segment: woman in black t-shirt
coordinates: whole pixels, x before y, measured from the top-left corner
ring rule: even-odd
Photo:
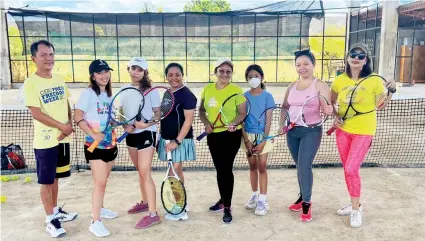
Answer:
[[[184,181],[182,161],[188,161],[195,160],[196,158],[195,146],[193,138],[193,131],[192,126],[197,100],[194,94],[184,85],[183,80],[184,73],[181,65],[177,63],[170,63],[165,70],[166,77],[175,97],[175,101],[172,112],[160,122],[160,134],[161,134],[158,145],[158,158],[162,161],[167,161],[167,151],[171,151],[174,168],[183,183]],[[186,212],[188,209],[187,206],[185,211],[178,215],[167,214],[164,218],[171,220],[186,220],[188,217]],[[167,145],[165,140],[171,140]]]

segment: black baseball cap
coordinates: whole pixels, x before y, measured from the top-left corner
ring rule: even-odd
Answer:
[[[112,70],[114,69],[110,68],[106,61],[99,59],[93,61],[92,62],[89,67],[89,74],[98,73],[104,70]]]

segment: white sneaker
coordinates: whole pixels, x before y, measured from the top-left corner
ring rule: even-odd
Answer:
[[[188,215],[186,211],[183,211],[183,212],[177,215],[174,215],[167,213],[165,216],[166,219],[176,221],[182,220],[183,221],[188,219]]]
[[[186,204],[185,211],[188,212],[190,211],[189,206],[190,205]]]
[[[46,224],[46,230],[51,236],[51,237],[55,238],[62,237],[66,235],[66,233],[65,229],[61,227],[61,224],[59,220],[55,218],[56,219],[51,220],[50,222]]]
[[[362,224],[362,210],[358,209],[360,210],[352,210],[350,216],[350,223],[351,227],[356,228],[360,227]]]
[[[351,215],[352,207],[352,205],[350,204],[346,206],[338,210],[337,209],[337,214],[341,216],[347,216]],[[359,209],[360,210],[362,211],[362,206],[360,206]]]
[[[110,210],[105,208],[101,208],[100,215],[101,218],[109,219],[113,219],[117,217],[118,217],[118,216],[117,212],[114,212]]]
[[[263,202],[262,201],[258,201],[257,204],[255,212],[256,215],[262,216],[266,215],[269,209],[269,205],[268,205],[267,201]]]
[[[96,235],[98,237],[102,237],[109,236],[110,234],[110,233],[106,228],[101,221],[96,221],[90,224],[89,231]]]
[[[66,222],[71,221],[77,218],[78,217],[78,213],[74,212],[73,213],[69,213],[65,211],[60,207],[59,206],[58,211],[55,215],[55,218],[59,219],[60,222]]]
[[[249,200],[245,205],[245,208],[251,210],[251,209],[255,209],[257,206],[258,200],[258,196],[256,195],[252,195]]]

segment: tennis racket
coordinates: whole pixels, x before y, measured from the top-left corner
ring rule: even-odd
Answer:
[[[248,156],[256,155],[255,150],[258,145],[268,140],[273,140],[278,137],[282,135],[286,134],[288,126],[290,122],[289,113],[285,109],[278,106],[270,107],[263,111],[258,120],[257,125],[257,130],[253,142],[253,146],[252,150],[248,150]],[[273,119],[277,117],[277,121]]]
[[[225,127],[236,126],[240,125],[245,120],[249,113],[250,109],[250,101],[246,98],[244,94],[233,94],[225,100],[220,108],[219,113],[216,118],[213,124],[213,129]],[[198,142],[205,137],[208,133],[206,131],[197,137]],[[243,115],[238,113],[242,113],[245,112]]]
[[[344,114],[339,120],[344,121],[347,119],[352,118],[356,116],[370,113],[376,111],[376,109],[382,106],[390,93],[395,93],[396,89],[386,87],[389,82],[383,77],[379,75],[374,74],[366,77],[362,79],[356,84],[352,90],[350,90],[351,94],[349,100],[348,106]],[[379,77],[382,81],[383,86],[384,84],[385,90],[385,94],[381,98],[377,100],[374,108],[369,110],[363,111],[363,112],[358,110],[359,106],[361,109],[361,104],[362,100],[356,100],[356,96],[360,93],[365,91],[361,84],[372,77]],[[333,126],[325,133],[328,135],[330,135],[335,131],[337,127]],[[349,114],[350,108],[353,112]]]
[[[322,125],[328,119],[328,115],[325,113],[324,108],[330,104],[325,97],[319,94],[314,96],[313,96],[306,99],[297,115],[293,116],[291,112],[289,112],[290,116],[290,122],[288,126],[285,130],[286,132],[296,126],[301,126],[310,128],[314,128]]]
[[[148,96],[149,94],[155,92],[153,91],[157,91],[161,99],[161,104],[159,108],[154,110],[153,115],[151,116],[144,116],[141,108],[139,111],[140,114],[136,116],[136,121],[141,121],[143,117],[145,123],[159,122],[159,121],[163,119],[170,114],[174,105],[174,100],[175,102],[174,96],[172,92],[169,88],[162,86],[156,86],[158,87],[151,88],[144,93],[144,98],[152,98],[152,96]],[[116,140],[120,143],[123,139],[125,139],[129,133],[125,132],[121,137]],[[133,126],[135,127],[134,124],[133,122]]]
[[[152,93],[156,90],[158,92],[161,99],[161,104],[158,110],[154,110],[154,114],[150,117],[146,116],[143,116],[143,112],[142,115],[145,123],[159,122],[171,113],[174,105],[175,99],[173,94],[170,88],[163,86],[157,86],[155,87],[148,90],[148,91],[144,93],[146,99],[148,95],[148,94]]]
[[[173,167],[171,152],[167,152],[168,166],[167,170],[166,175],[162,183],[161,190],[161,199],[164,209],[169,213],[175,215],[182,213],[185,209],[187,204],[187,200],[186,191],[184,185],[176,173]],[[167,144],[171,141],[167,140],[164,142]],[[173,172],[170,175],[170,169]]]
[[[131,87],[127,87],[122,89],[113,97],[108,109],[108,116],[107,123],[102,133],[104,135],[119,126],[132,123],[140,114],[144,106],[145,100],[143,94],[137,88]],[[100,141],[94,141],[87,150],[90,152],[93,152],[95,148],[99,145]],[[135,107],[130,109],[130,106]],[[117,139],[123,139],[122,137]]]

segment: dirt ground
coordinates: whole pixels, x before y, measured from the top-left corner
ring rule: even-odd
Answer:
[[[298,214],[288,210],[288,205],[297,199],[298,188],[295,169],[269,170],[269,183],[268,198],[271,209],[266,216],[255,216],[253,211],[245,210],[244,205],[251,193],[249,182],[248,171],[236,171],[233,204],[234,223],[226,225],[221,222],[222,213],[209,213],[207,208],[219,198],[214,171],[185,172],[190,209],[189,220],[176,222],[163,219],[164,211],[158,198],[157,205],[162,223],[145,230],[138,230],[133,227],[143,214],[129,215],[125,211],[140,199],[136,172],[113,172],[108,183],[104,206],[119,213],[119,218],[103,221],[111,233],[109,237],[98,239],[88,230],[91,218],[91,198],[92,184],[90,171],[73,173],[71,177],[60,181],[59,204],[66,204],[64,210],[81,213],[76,220],[62,224],[68,233],[62,240],[223,240],[360,240],[419,240],[425,240],[425,219],[423,218],[425,197],[424,191],[425,169],[362,168],[361,172],[362,178],[362,204],[364,208],[363,226],[357,229],[350,228],[348,217],[341,217],[335,214],[337,209],[348,203],[349,199],[344,180],[342,168],[318,168],[314,170],[313,209],[313,220],[309,223],[300,223]],[[7,195],[8,201],[1,204],[1,240],[53,240],[46,232],[43,222],[45,217],[39,196],[39,186],[36,181],[35,174],[20,175],[19,181],[1,182],[1,195]],[[164,172],[154,172],[153,176],[158,195]],[[23,184],[25,176],[31,176],[33,181],[27,184]]]

